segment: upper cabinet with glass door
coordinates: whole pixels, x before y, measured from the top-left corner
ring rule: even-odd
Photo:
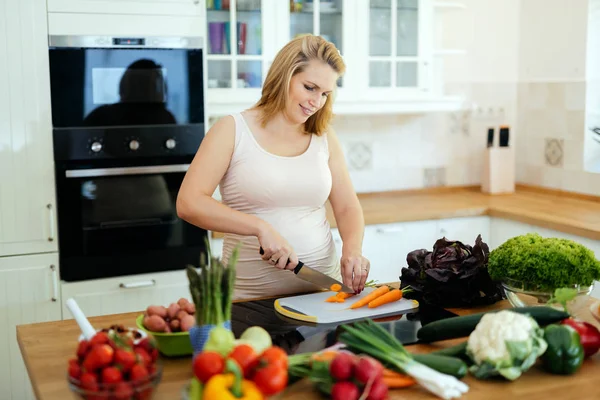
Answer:
[[[431,11],[427,0],[368,0],[361,2],[365,7],[361,15],[365,15],[366,35],[362,37],[364,55],[361,67],[365,72],[365,79],[362,80],[361,93],[365,100],[379,101],[383,99],[390,100],[408,100],[426,97],[431,85],[430,66],[432,61],[431,30]]]
[[[207,0],[207,78],[209,113],[216,114],[223,114],[239,111],[257,101],[260,95],[260,91],[267,69],[267,55],[273,52],[274,21],[274,10],[264,4],[270,0]]]
[[[354,0],[290,0],[289,12],[282,16],[282,20],[288,22],[289,29],[283,43],[277,43],[281,47],[288,41],[298,36],[305,34],[319,35],[331,42],[337,47],[347,63],[349,59],[348,55],[352,39],[349,35],[352,27],[353,5]],[[353,94],[347,84],[348,74],[337,82],[338,92],[336,101],[351,101]]]

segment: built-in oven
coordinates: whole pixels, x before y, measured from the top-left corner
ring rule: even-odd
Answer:
[[[187,265],[197,265],[201,254],[205,249],[207,232],[178,218],[176,210],[176,197],[186,171],[204,136],[204,113],[203,54],[201,38],[113,37],[77,37],[51,36],[49,49],[60,266],[62,281],[75,281],[183,269]]]

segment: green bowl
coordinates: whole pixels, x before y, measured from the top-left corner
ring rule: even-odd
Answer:
[[[193,350],[192,345],[190,341],[189,332],[177,332],[173,333],[153,332],[146,329],[143,325],[143,320],[144,316],[143,314],[136,317],[136,323],[137,327],[151,335],[155,338],[159,352],[164,355],[171,357],[193,355]]]

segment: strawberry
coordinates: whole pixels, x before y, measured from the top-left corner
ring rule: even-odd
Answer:
[[[107,367],[102,370],[101,376],[102,382],[103,383],[108,385],[112,385],[121,382],[123,379],[121,371],[118,368],[114,367]]]
[[[76,380],[79,380],[81,376],[82,370],[81,372],[81,368],[77,359],[70,359],[69,362],[68,372],[70,377]]]
[[[94,347],[90,351],[85,358],[83,362],[83,367],[88,371],[94,371],[108,365],[113,361],[114,351],[109,344],[102,344]]]
[[[94,392],[99,390],[98,385],[98,380],[96,375],[92,373],[88,372],[86,372],[81,375],[81,388],[87,391],[91,391]]]
[[[114,361],[115,365],[117,365],[124,372],[128,372],[131,368],[136,363],[137,359],[137,355],[132,351],[119,348],[119,349],[115,350]]]
[[[126,382],[120,382],[115,385],[113,396],[115,400],[130,400],[131,398],[134,394],[134,392],[130,384]]]
[[[136,353],[138,360],[139,363],[141,363],[147,367],[152,364],[152,359],[148,352],[144,349],[140,347],[134,349],[135,354]]]
[[[101,332],[96,333],[90,340],[90,347],[94,347],[94,346],[103,344],[107,344],[110,342],[110,338],[106,332],[101,331]]]
[[[90,344],[87,340],[83,340],[79,342],[77,350],[77,357],[81,360],[85,357],[87,353],[90,348]]]
[[[130,381],[134,383],[136,385],[141,385],[145,383],[148,379],[149,373],[145,365],[141,364],[135,364],[131,369],[129,377],[130,377]]]

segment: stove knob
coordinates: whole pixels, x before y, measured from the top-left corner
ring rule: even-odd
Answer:
[[[90,149],[91,151],[95,153],[97,153],[101,151],[102,149],[102,143],[98,141],[95,141],[91,144]]]
[[[176,143],[175,139],[169,138],[171,139],[166,140],[165,145],[166,148],[170,150],[174,149],[176,147]]]
[[[140,145],[140,143],[136,140],[134,139],[129,142],[129,146],[130,150],[135,151],[139,149]]]

